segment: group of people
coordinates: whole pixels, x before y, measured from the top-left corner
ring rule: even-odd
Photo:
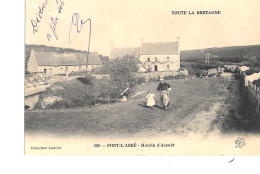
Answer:
[[[169,106],[169,92],[171,89],[170,85],[164,81],[161,77],[160,82],[157,88],[157,92],[160,92],[160,101],[163,108],[164,109]],[[155,95],[156,94],[154,94],[150,91],[148,91],[148,95],[146,96],[147,100],[147,107],[151,108],[152,110],[155,105],[155,98],[154,100]]]
[[[160,101],[163,108],[164,109],[169,106],[169,92],[171,89],[170,85],[169,84],[165,82],[163,78],[162,79],[161,77],[160,82],[157,88],[157,92],[160,92]],[[152,91],[148,91],[147,94],[146,98],[147,98],[146,106],[152,109],[155,105],[155,94],[152,93]],[[128,97],[128,93],[129,89],[128,84],[125,84],[125,90],[121,93],[122,97],[122,101],[127,101]]]

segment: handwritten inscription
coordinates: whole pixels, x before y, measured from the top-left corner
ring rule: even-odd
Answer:
[[[56,29],[59,19],[58,17],[51,17],[51,22],[49,24],[50,28],[51,28],[52,34],[49,34],[47,34],[47,38],[49,42],[50,40],[50,39],[52,36],[53,33],[54,37],[55,35],[56,40],[58,40],[58,36],[56,30]],[[58,6],[58,13],[61,13],[62,11],[62,9],[64,5],[64,1],[60,0],[56,0],[56,2]]]
[[[83,21],[84,20],[80,20],[80,23],[79,20],[79,15],[78,13],[74,13],[72,16],[71,27],[70,25],[69,40],[69,44],[71,44],[71,36],[72,26],[76,27],[77,31],[76,29],[77,33],[80,33],[82,28],[82,24],[83,26],[88,20],[89,22],[89,30],[88,45],[87,57],[86,66],[86,73],[87,71],[88,58],[89,54],[90,43],[91,35],[91,20],[89,17],[88,19]]]
[[[61,11],[64,5],[64,1],[60,0],[56,0],[56,1],[58,5],[58,13],[61,13]]]
[[[85,21],[81,20],[79,22],[79,15],[78,13],[74,13],[72,17],[72,20],[70,28],[69,37],[69,44],[71,44],[71,32],[72,26],[75,26],[76,28],[77,33],[80,33],[82,28],[82,25],[86,23],[88,20],[90,25],[89,38],[89,45],[90,43],[91,27],[91,19],[89,18],[86,20]]]
[[[43,16],[44,10],[46,8],[47,4],[48,1],[46,0],[45,1],[40,7],[39,5],[39,11],[35,14],[37,15],[35,19],[36,20],[31,20],[31,22],[33,29],[33,30],[34,35],[37,31],[38,33],[38,22],[39,24]]]
[[[50,29],[50,32],[47,33],[47,40],[51,42],[53,35],[56,40],[59,40],[58,34],[56,30],[59,22],[59,19],[64,7],[64,0],[56,0],[57,7],[57,15],[55,16],[50,17],[49,25]],[[88,53],[89,51],[90,44],[91,30],[91,19],[89,18],[85,20],[80,20],[79,14],[78,13],[74,13],[72,16],[72,19],[70,27],[69,36],[69,44],[71,44],[71,33],[73,30],[73,28],[75,28],[77,33],[80,33],[82,29],[83,25],[89,22],[89,36],[88,41],[89,39],[88,46]],[[38,24],[40,23],[43,16],[44,10],[46,8],[48,0],[44,0],[46,1],[40,6],[39,7],[39,12],[36,13],[36,16],[37,15],[35,19],[31,20],[31,22],[33,29],[33,33],[39,32],[38,31]]]
[[[58,37],[56,31],[56,27],[59,19],[56,17],[55,20],[52,16],[51,19],[50,27],[56,39],[58,40]]]

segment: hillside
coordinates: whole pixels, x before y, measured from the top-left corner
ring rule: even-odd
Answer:
[[[181,51],[181,62],[194,62],[205,61],[206,55],[205,51],[209,53],[210,61],[229,63],[244,63],[246,64],[251,61],[252,63],[256,62],[257,64],[259,57],[260,59],[260,45],[253,45],[249,46],[240,46],[226,47],[216,48],[218,47],[210,48],[193,50],[189,50]],[[25,48],[25,69],[27,69],[27,63],[32,49],[39,51],[55,52],[59,53],[72,52],[79,52],[86,53],[85,51],[77,50],[66,48],[51,47],[42,45],[27,45],[26,43]]]
[[[213,60],[228,62],[238,62],[247,61],[251,58],[256,56],[256,57],[260,55],[260,45],[252,45],[250,46],[238,46],[226,47],[216,48],[218,47],[210,48],[193,50],[181,51],[181,61],[184,62],[193,62],[201,60],[205,60],[206,54],[204,51],[205,49],[210,55],[210,59]]]

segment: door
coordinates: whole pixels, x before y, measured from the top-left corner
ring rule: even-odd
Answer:
[[[52,68],[49,68],[49,76],[53,75],[52,74]]]
[[[44,69],[44,75],[47,76],[47,69],[48,68]]]
[[[154,71],[158,71],[158,68],[156,64],[154,67]]]
[[[79,67],[79,72],[83,71],[82,70],[82,67],[80,65]]]
[[[170,65],[168,64],[167,66],[167,70],[170,71]]]

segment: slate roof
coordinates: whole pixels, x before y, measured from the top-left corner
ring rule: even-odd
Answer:
[[[39,66],[63,66],[70,65],[74,66],[81,65],[86,65],[87,57],[87,53],[63,53],[47,52],[43,52],[31,50],[34,52],[35,57]],[[102,65],[102,63],[98,55],[99,54],[89,53],[88,60],[88,65]]]
[[[129,55],[134,57],[135,58],[139,58],[140,47],[129,47],[127,48],[116,48],[112,49],[110,57],[112,59],[118,58],[122,58],[126,55]]]
[[[169,55],[178,54],[178,46],[177,42],[163,42],[159,43],[143,43],[140,53],[142,55]]]

